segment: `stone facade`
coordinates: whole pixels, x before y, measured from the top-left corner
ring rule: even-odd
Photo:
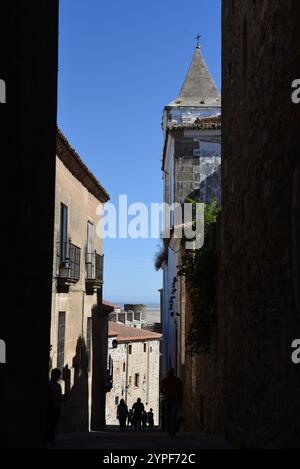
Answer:
[[[55,211],[53,274],[51,337],[51,368],[62,368],[63,376],[63,389],[66,393],[67,399],[63,406],[60,426],[60,430],[86,430],[90,428],[92,416],[92,407],[93,384],[98,380],[98,399],[105,384],[101,380],[101,366],[106,367],[102,360],[93,363],[93,342],[98,341],[105,341],[105,337],[100,328],[100,309],[103,274],[96,276],[94,269],[96,260],[95,254],[102,256],[102,240],[95,234],[98,221],[97,212],[98,207],[108,199],[106,192],[94,181],[61,133],[59,131],[57,143]],[[69,272],[65,275],[65,264],[73,261],[71,251],[75,245],[78,253],[78,273]],[[62,206],[67,208],[66,224],[66,241],[62,241],[62,234],[64,230]],[[95,280],[93,289],[90,282]],[[99,414],[94,420],[100,420]]]
[[[119,425],[116,417],[118,404],[123,397],[130,410],[136,401],[140,396],[147,412],[152,407],[155,418],[155,424],[158,425],[159,421],[159,373],[160,351],[160,342],[161,334],[159,334],[123,325],[123,324],[110,323],[109,331],[108,354],[108,364],[113,371],[112,376],[112,389],[107,393],[106,400],[106,425]]]
[[[220,207],[221,203],[221,146],[219,142],[203,141],[203,137],[195,130],[190,132],[187,126],[187,130],[182,132],[182,136],[174,134],[175,146],[174,159],[175,157],[174,168],[174,180],[175,184],[174,191],[175,193],[174,200],[178,202],[182,203],[190,196],[206,204],[215,197]]]
[[[149,330],[151,331],[161,333],[161,324],[160,309],[147,309],[147,305],[124,305],[124,309],[121,309],[121,307],[115,307],[113,311],[109,315],[109,320],[113,322],[117,322],[122,323],[126,325]]]

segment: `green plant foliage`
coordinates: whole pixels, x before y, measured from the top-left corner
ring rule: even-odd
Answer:
[[[189,294],[192,308],[192,321],[189,332],[187,343],[188,352],[191,356],[210,352],[211,336],[215,315],[215,302],[217,278],[218,255],[215,249],[208,246],[207,242],[209,226],[217,221],[220,211],[216,200],[212,200],[210,204],[204,206],[204,224],[205,238],[204,245],[201,249],[189,252],[183,257],[181,266],[178,272],[178,276],[184,276]]]
[[[164,262],[167,261],[167,253],[163,245],[156,253],[154,259],[154,267],[156,271],[158,271],[163,268],[162,267]]]

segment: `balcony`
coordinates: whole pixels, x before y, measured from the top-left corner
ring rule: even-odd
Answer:
[[[81,249],[70,242],[58,242],[58,255],[59,261],[57,278],[59,287],[68,287],[73,284],[79,281],[80,277],[80,269]]]
[[[104,256],[99,254],[95,251],[91,253],[86,253],[86,288],[87,292],[93,293],[95,291],[103,284],[103,264]]]

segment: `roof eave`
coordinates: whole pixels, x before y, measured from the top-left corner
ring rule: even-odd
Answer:
[[[91,187],[87,188],[90,192],[91,191],[96,198],[103,203],[107,202],[111,199],[108,193],[93,174],[82,160],[78,153],[76,151],[71,145],[68,140],[63,133],[58,127],[57,129],[57,139],[61,141],[65,148],[72,156],[74,160],[80,168],[83,173],[87,176],[94,187],[95,191],[92,191]],[[58,151],[57,147],[57,155],[61,160],[62,162],[66,164],[70,172],[71,168],[68,166],[66,158],[62,158],[62,154]],[[77,177],[76,175],[73,176]],[[82,181],[79,182],[83,183]]]

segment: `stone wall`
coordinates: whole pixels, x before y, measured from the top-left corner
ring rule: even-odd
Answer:
[[[175,201],[183,203],[188,196],[192,196],[204,203],[208,203],[214,198],[218,199],[219,206],[221,202],[221,146],[217,143],[205,142],[201,141],[200,137],[196,138],[192,138],[184,137],[179,142],[175,139]]]
[[[106,425],[118,425],[117,414],[117,406],[121,399],[125,400],[126,380],[126,345],[124,342],[123,344],[119,343],[117,348],[113,348],[112,344],[113,340],[117,340],[117,336],[115,337],[110,337],[108,340],[108,356],[112,357],[113,363],[113,386],[111,390],[106,394]]]
[[[138,398],[141,398],[147,412],[153,407],[155,418],[155,424],[158,425],[159,419],[159,369],[160,357],[159,353],[160,349],[158,340],[151,340],[131,342],[132,354],[128,353],[129,343],[119,343],[117,348],[112,348],[112,342],[113,338],[109,338],[108,354],[113,358],[113,387],[106,397],[106,425],[117,425],[118,423],[116,416],[117,412],[117,404],[123,397],[130,410]],[[135,387],[135,374],[139,374],[139,385]],[[146,343],[146,350],[143,348]]]
[[[300,291],[299,278],[299,143],[300,106],[291,102],[291,82],[299,77],[300,1],[275,2],[271,0],[257,1],[223,1],[222,175],[221,253],[218,278],[217,311],[210,355],[186,359],[182,372],[185,382],[185,429],[223,434],[236,448],[294,448],[300,446],[300,368],[291,361],[291,342],[300,336],[298,291]],[[186,325],[188,329],[191,313],[188,295],[185,299]]]
[[[299,207],[295,175],[299,169],[299,135],[300,107],[291,103],[291,82],[299,76],[300,4],[298,0],[275,1],[223,0],[223,115],[222,132],[223,136],[222,197],[222,254],[220,279],[221,285],[218,316],[218,346],[223,374],[223,399],[225,433],[239,447],[295,447],[300,445],[300,368],[291,363],[291,344],[293,339],[300,337],[299,311],[296,307],[294,288],[299,290],[299,277],[294,276],[293,265],[299,265],[299,240],[292,237],[293,194],[295,207]],[[292,259],[297,251],[298,259]]]

